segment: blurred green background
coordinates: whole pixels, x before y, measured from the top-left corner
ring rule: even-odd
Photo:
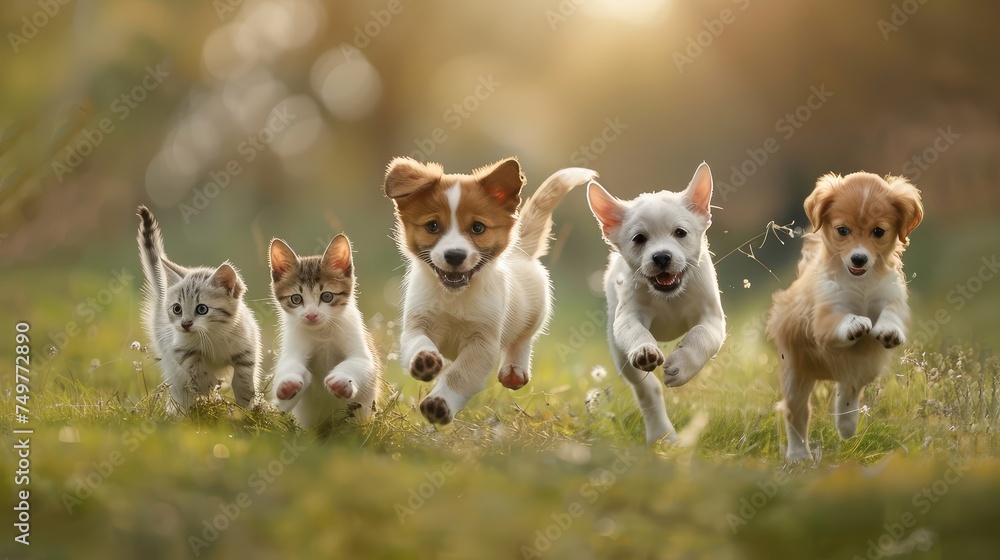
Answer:
[[[550,173],[568,165],[594,168],[609,191],[626,199],[648,190],[683,188],[701,160],[711,164],[716,182],[711,240],[729,321],[730,343],[698,383],[667,396],[671,415],[683,427],[702,409],[713,415],[698,455],[724,464],[738,456],[736,469],[681,476],[691,458],[668,456],[666,468],[648,457],[608,511],[622,511],[660,476],[693,483],[691,494],[657,495],[645,523],[669,525],[704,494],[740,498],[741,487],[715,489],[715,476],[746,482],[780,461],[773,351],[761,340],[761,318],[774,291],[791,283],[801,242],[768,224],[805,227],[802,203],[820,174],[858,171],[905,175],[922,190],[926,216],[905,256],[914,313],[913,344],[888,380],[866,394],[875,410],[867,438],[840,448],[828,419],[817,419],[820,441],[834,461],[875,463],[900,446],[941,460],[952,451],[990,459],[997,453],[993,350],[1000,339],[995,285],[1000,167],[1000,50],[995,37],[1000,4],[967,0],[892,0],[852,3],[737,0],[511,0],[506,2],[257,0],[4,0],[0,13],[0,304],[7,329],[22,320],[32,323],[33,351],[45,366],[39,417],[48,427],[44,484],[55,500],[119,439],[120,431],[145,415],[171,425],[147,459],[154,471],[175,446],[180,451],[155,480],[185,488],[193,512],[157,513],[175,522],[161,534],[138,533],[127,519],[156,497],[123,504],[121,496],[105,494],[86,522],[64,520],[57,501],[48,505],[51,525],[86,534],[112,515],[119,553],[183,557],[187,549],[157,548],[196,527],[209,491],[231,501],[229,487],[281,446],[281,438],[250,440],[243,428],[174,426],[143,405],[159,378],[152,360],[129,345],[145,339],[138,322],[137,204],[147,204],[162,222],[169,257],[186,265],[234,262],[249,285],[248,298],[264,328],[264,348],[273,349],[274,314],[267,299],[266,243],[280,236],[301,254],[319,252],[336,233],[346,232],[354,243],[362,309],[385,357],[393,355],[403,264],[391,236],[392,204],[380,194],[385,164],[397,154],[438,162],[459,173],[511,155],[519,156],[531,193]],[[557,209],[554,251],[547,257],[557,300],[553,324],[536,349],[537,390],[514,397],[543,424],[504,431],[460,486],[477,496],[502,480],[523,476],[508,454],[548,471],[526,491],[541,501],[578,490],[580,481],[558,483],[567,462],[551,455],[551,436],[603,447],[640,445],[642,428],[623,382],[590,374],[609,366],[598,282],[608,255],[581,188]],[[377,477],[404,498],[410,481],[392,481],[399,468],[415,481],[442,457],[386,435],[332,446],[349,448],[347,473]],[[793,499],[758,532],[714,547],[712,533],[669,537],[676,550],[727,557],[775,554],[775,534],[799,546],[824,527],[789,529],[802,504]],[[232,448],[239,474],[209,482],[182,466],[233,435],[262,447]],[[468,413],[475,435],[512,423],[510,396],[491,389]],[[610,425],[585,421],[585,392],[603,386],[614,393]],[[656,532],[600,541],[623,557],[664,557],[642,544]],[[973,524],[947,527],[948,511],[938,509],[936,532],[981,552]],[[425,387],[407,378],[393,361],[386,372],[405,410]],[[308,550],[371,552],[379,546],[339,534]],[[965,367],[980,380],[978,401],[949,386],[934,394],[939,375],[959,384]],[[849,506],[863,508],[868,476],[849,469],[844,486]],[[894,465],[889,472],[918,489],[934,475]],[[65,464],[63,428],[71,424],[84,435]],[[405,549],[429,544],[420,539],[382,549],[382,557],[403,557]],[[477,542],[451,535],[447,548],[459,557]],[[130,486],[144,468],[132,462],[116,483]],[[329,476],[321,452],[303,477]],[[4,365],[14,353],[12,330],[0,340]],[[554,506],[519,521],[528,534]],[[4,409],[11,407],[12,376],[3,368]],[[300,529],[287,529],[257,553],[278,554],[272,546]],[[447,450],[465,437],[461,431],[433,444]],[[407,429],[426,436],[418,415],[409,414]],[[616,534],[596,513],[597,538]],[[485,514],[461,522],[473,530],[493,519]],[[579,554],[581,541],[571,541],[562,541],[563,555]],[[521,557],[516,547],[491,549],[496,557]],[[376,497],[353,497],[353,508],[382,502]],[[73,557],[65,548],[53,547],[43,557]],[[883,499],[884,505],[911,492],[908,486]],[[283,487],[288,501],[310,490]],[[818,545],[816,554],[857,550]],[[824,485],[799,479],[812,496]],[[499,398],[505,412],[481,411]],[[357,455],[367,443],[386,453]],[[441,511],[463,506],[460,492]],[[263,422],[248,432],[278,430]],[[243,550],[229,537],[224,551]],[[398,528],[389,511],[387,531]]]

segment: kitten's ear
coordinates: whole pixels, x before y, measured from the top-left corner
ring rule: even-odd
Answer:
[[[474,171],[473,175],[479,184],[491,198],[513,213],[520,203],[520,193],[525,183],[525,179],[517,159],[512,157]]]
[[[683,194],[689,205],[689,209],[701,215],[711,221],[711,216],[710,204],[713,191],[713,180],[709,166],[706,162],[702,162],[697,169],[688,186]]]
[[[161,260],[167,281],[166,283],[168,287],[174,285],[182,280],[190,272],[186,268],[176,264],[166,259],[161,257]]]
[[[408,196],[433,185],[440,180],[443,174],[443,168],[436,163],[423,164],[411,158],[405,157],[396,157],[389,163],[383,185],[384,193],[388,198],[396,199]]]
[[[622,201],[611,195],[596,181],[591,180],[588,186],[588,201],[592,212],[598,221],[601,228],[604,239],[610,243],[615,244],[612,240],[613,233],[620,227],[625,213],[625,205]]]
[[[807,198],[804,203],[804,210],[813,227],[813,230],[818,232],[825,223],[828,211],[833,201],[833,193],[842,181],[842,176],[830,173],[819,178],[813,191]]]
[[[905,248],[909,243],[908,236],[922,221],[924,214],[920,191],[905,178],[891,176],[886,178],[893,193],[893,205],[898,217],[898,238]]]
[[[282,240],[278,238],[274,238],[271,242],[269,252],[269,261],[271,272],[272,280],[276,282],[285,276],[296,266],[299,261],[297,254]]]
[[[342,234],[338,234],[330,243],[324,253],[322,263],[325,270],[349,276],[353,273],[353,269],[352,250],[350,242],[346,235]]]
[[[211,278],[212,285],[226,290],[232,298],[239,298],[244,291],[244,287],[236,270],[227,262],[219,266]]]

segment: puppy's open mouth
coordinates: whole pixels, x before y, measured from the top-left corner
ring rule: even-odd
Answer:
[[[849,266],[848,268],[850,272],[853,276],[859,277],[864,275],[867,271],[867,269],[862,269],[851,267]]]
[[[448,288],[457,290],[465,287],[469,285],[471,278],[476,270],[475,268],[465,272],[451,272],[445,271],[431,264],[432,268],[438,276],[443,285]]]
[[[674,292],[681,287],[683,279],[683,272],[673,274],[666,272],[661,272],[655,276],[649,277],[649,280],[655,290],[666,293]]]

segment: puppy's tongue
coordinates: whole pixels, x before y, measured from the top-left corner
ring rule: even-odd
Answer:
[[[676,282],[678,277],[676,274],[672,274],[664,272],[655,276],[656,283],[662,286],[668,286],[672,285]]]

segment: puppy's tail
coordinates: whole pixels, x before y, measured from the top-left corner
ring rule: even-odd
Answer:
[[[551,215],[557,205],[571,189],[578,185],[583,184],[598,177],[597,172],[583,168],[567,168],[556,172],[543,183],[532,197],[527,200],[520,214],[520,246],[531,259],[539,258],[548,252],[552,223]]]

